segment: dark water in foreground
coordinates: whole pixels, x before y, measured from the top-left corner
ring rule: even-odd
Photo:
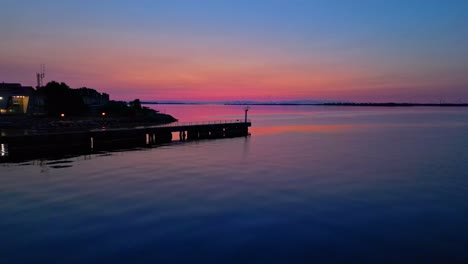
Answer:
[[[407,262],[467,263],[468,257],[468,111],[463,109],[419,108],[284,107],[273,106],[253,106],[249,113],[253,123],[250,137],[178,143],[147,149],[96,154],[57,160],[32,161],[19,164],[0,164],[0,263],[240,263]],[[210,106],[156,105],[157,109],[174,115],[182,121],[243,118],[242,106]]]

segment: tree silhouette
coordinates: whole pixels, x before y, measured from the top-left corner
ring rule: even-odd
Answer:
[[[129,104],[130,108],[137,112],[138,112],[142,109],[141,102],[139,99],[136,99],[132,101]]]
[[[67,115],[82,115],[87,112],[87,108],[84,103],[81,96],[73,92],[68,85],[63,82],[59,83],[55,81],[52,81],[43,87],[38,88],[37,92],[45,97],[45,107],[49,115],[54,116],[59,115],[63,113]]]

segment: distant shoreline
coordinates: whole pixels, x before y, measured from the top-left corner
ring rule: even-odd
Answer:
[[[468,104],[457,104],[447,103],[443,104],[413,103],[350,103],[342,104],[344,103],[340,104],[324,104],[322,105],[343,106],[371,106],[392,107],[467,107],[468,105]]]
[[[256,105],[271,106],[343,106],[366,107],[468,107],[468,103],[444,103],[440,104],[432,103],[235,103],[213,102],[142,102],[142,104],[158,105],[205,105],[209,104],[226,105],[239,105],[252,106]]]

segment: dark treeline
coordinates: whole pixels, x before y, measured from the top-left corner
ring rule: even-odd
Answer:
[[[48,83],[44,86],[37,89],[37,94],[44,97],[44,107],[49,116],[57,116],[63,113],[67,115],[83,115],[87,114],[89,109],[86,106],[81,96],[72,89],[66,84],[62,82],[60,83],[53,81]]]
[[[136,99],[128,103],[124,101],[109,101],[101,110],[105,112],[110,116],[123,117],[127,117],[132,119],[136,121],[154,122],[161,123],[168,123],[178,121],[173,117],[166,114],[162,114],[155,110],[151,109],[147,107],[143,107],[139,99]]]
[[[86,87],[75,89],[70,88],[66,83],[62,82],[51,81],[44,86],[37,89],[37,94],[44,99],[44,109],[49,116],[55,117],[63,114],[66,116],[86,116],[101,115],[102,111],[109,117],[134,119],[140,121],[154,121],[166,123],[176,121],[172,116],[158,113],[158,111],[146,107],[142,107],[140,100],[136,99],[130,102],[109,100],[109,95],[105,94],[101,94],[95,90]]]

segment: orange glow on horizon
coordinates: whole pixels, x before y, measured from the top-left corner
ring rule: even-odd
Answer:
[[[49,80],[63,81],[73,87],[90,87],[109,94],[113,100],[131,100],[137,98],[144,100],[217,101],[228,100],[340,100],[385,102],[390,101],[422,101],[429,102],[450,93],[459,98],[463,97],[462,84],[465,77],[437,78],[425,75],[415,69],[410,75],[403,67],[400,74],[384,74],[386,70],[375,67],[365,61],[354,60],[332,53],[306,55],[281,52],[272,48],[268,49],[257,45],[236,47],[230,46],[218,46],[212,51],[202,43],[179,44],[184,42],[180,41],[177,45],[167,45],[155,48],[144,43],[133,43],[139,48],[130,50],[118,44],[109,47],[99,43],[88,50],[70,52],[64,47],[58,47],[53,51],[59,55],[54,63],[48,64]],[[8,59],[1,63],[19,65],[19,63]],[[450,91],[441,92],[440,87],[452,87]],[[94,60],[88,60],[91,55]]]

